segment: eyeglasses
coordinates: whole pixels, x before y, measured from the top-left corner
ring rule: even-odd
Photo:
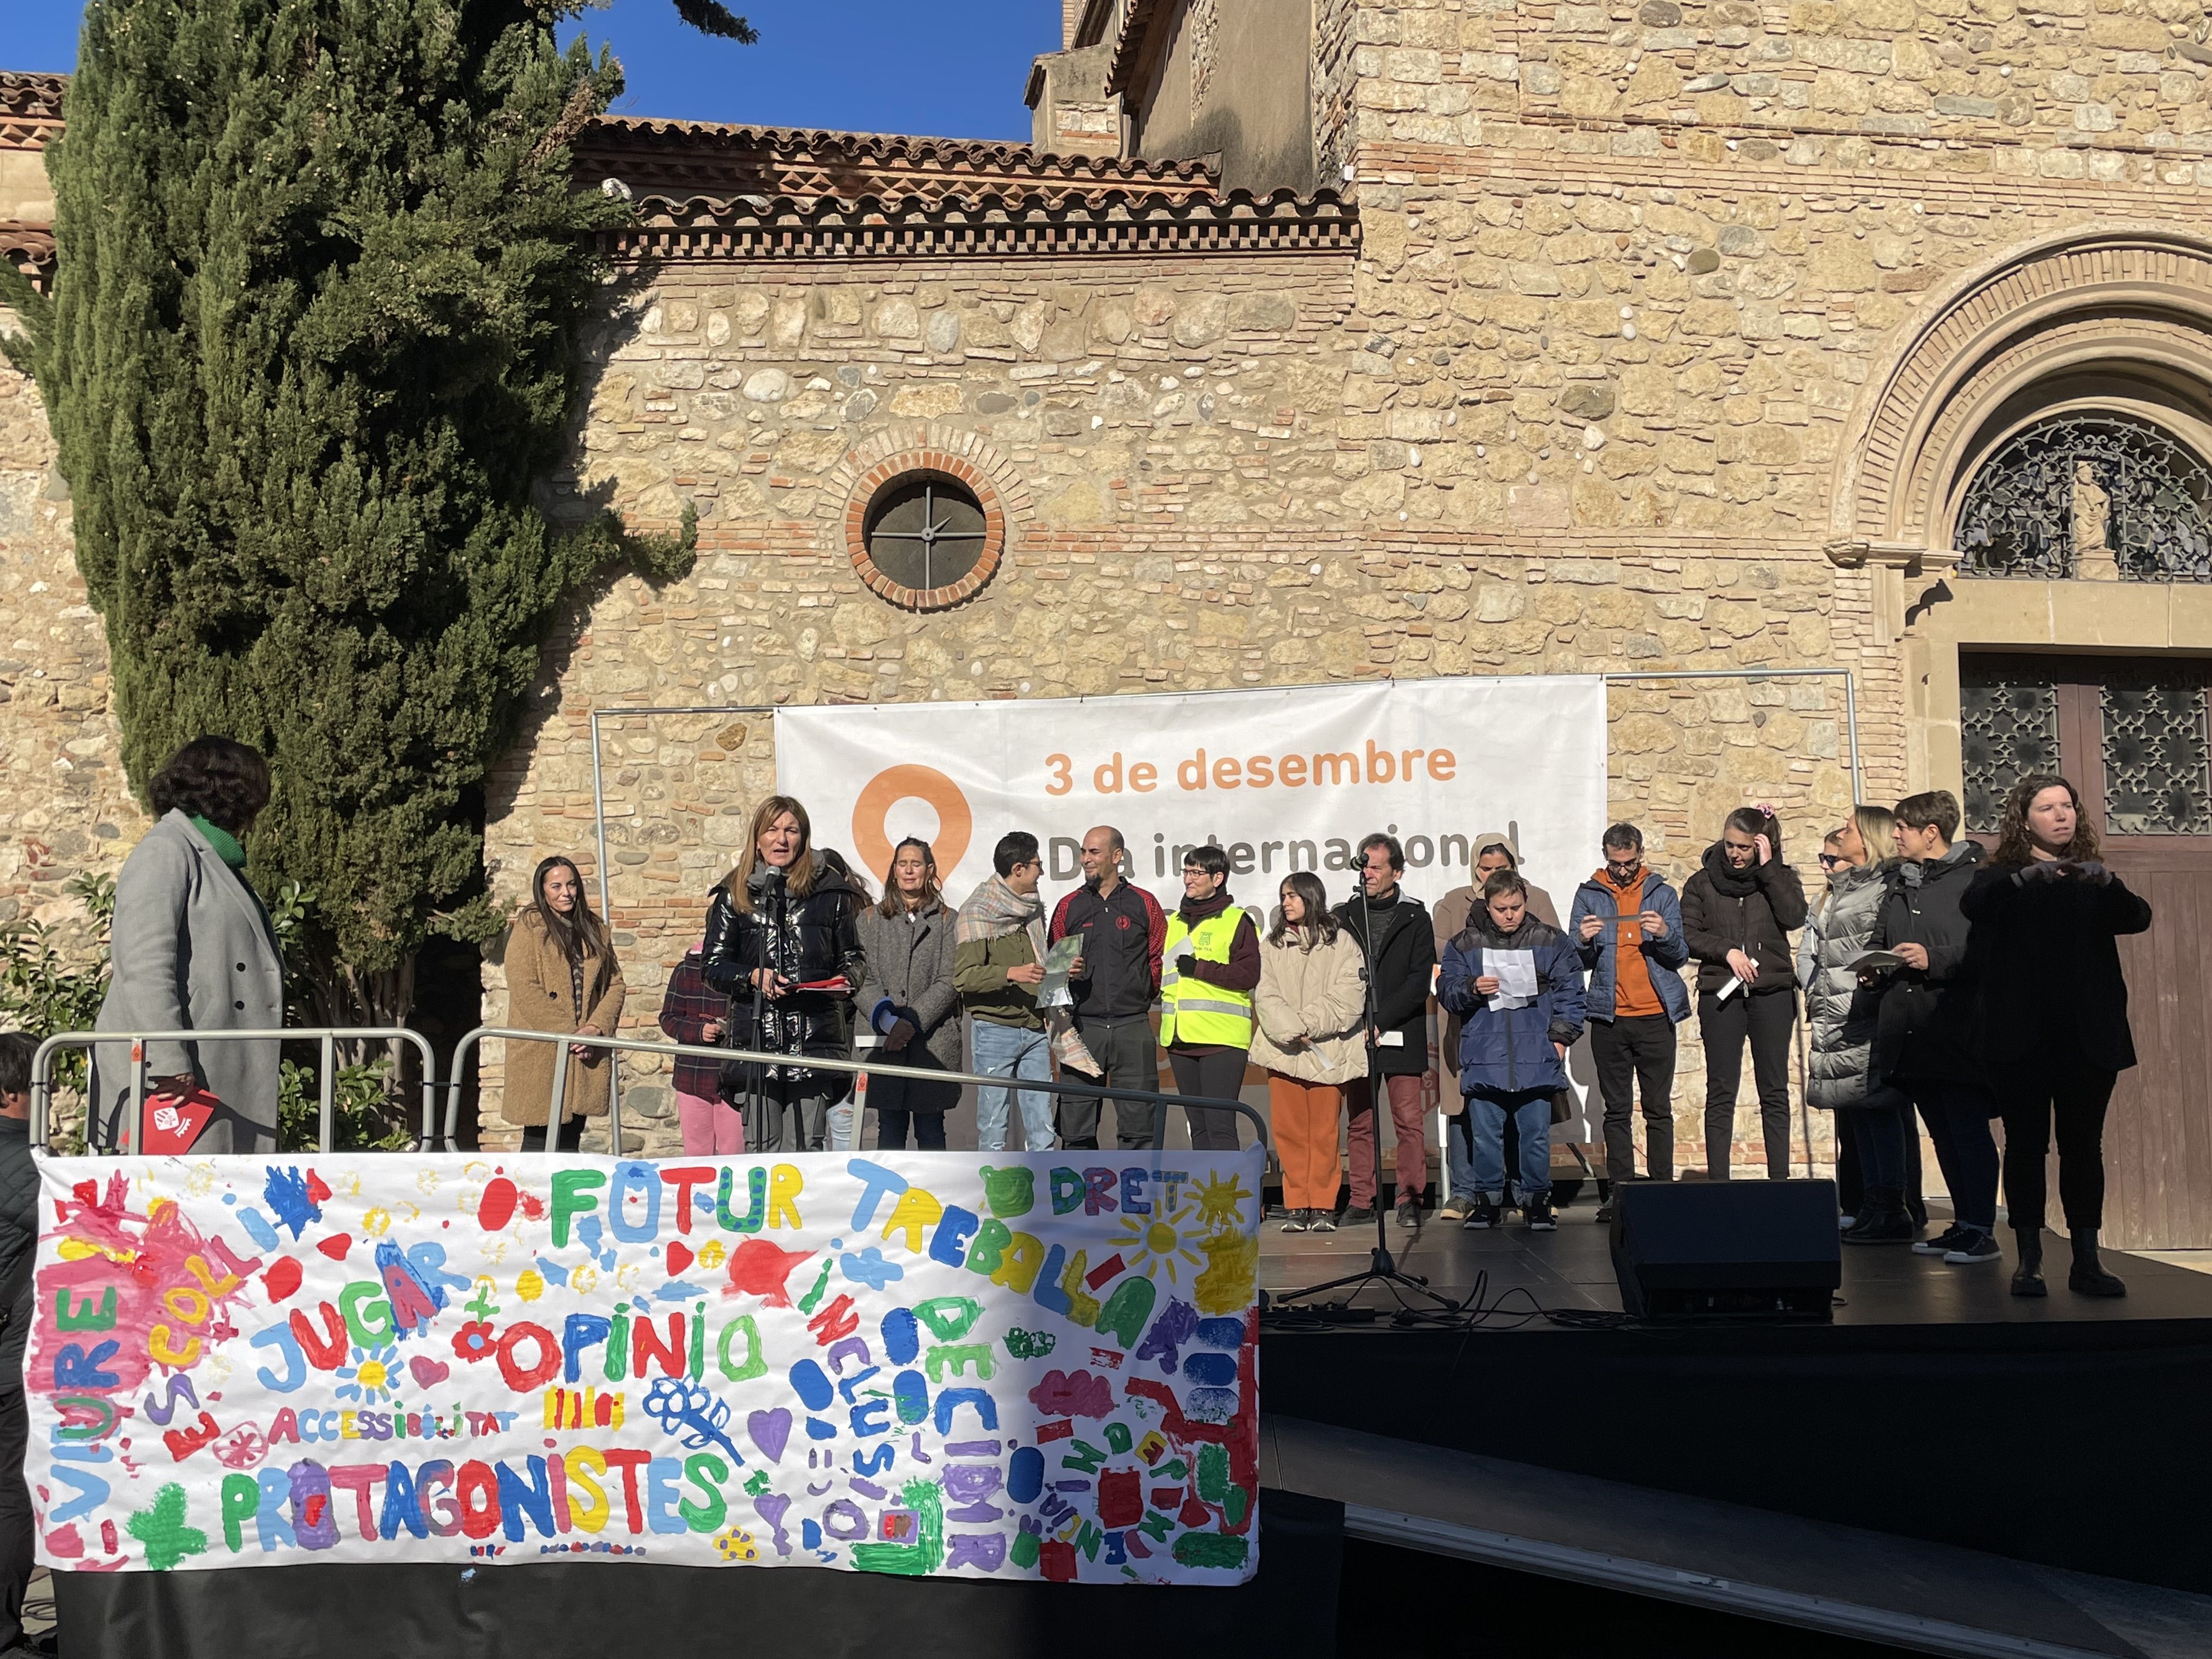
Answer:
[[[1824,870],[1832,872],[1837,868],[1844,865],[1846,861],[1841,855],[1824,852],[1818,855],[1818,862]]]

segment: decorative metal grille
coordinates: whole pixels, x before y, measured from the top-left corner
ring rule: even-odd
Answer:
[[[1966,494],[1954,534],[1963,571],[1972,574],[2051,578],[2086,574],[2142,580],[2212,580],[2212,469],[2166,430],[2145,420],[2113,413],[2061,415],[2038,422],[2008,440],[1984,465]]]
[[[2112,673],[2101,690],[2106,831],[2113,835],[2212,835],[2212,738],[2209,738],[2206,680],[2203,669],[2179,670],[2148,665]]]
[[[1965,823],[1968,830],[1992,834],[1999,828],[2006,797],[2017,780],[2032,773],[2059,771],[2058,699],[2056,687],[2050,680],[2026,678],[2012,671],[1976,666],[1970,659],[1961,664],[1961,714]]]
[[[925,473],[893,481],[869,505],[864,540],[870,559],[890,580],[921,592],[956,583],[976,566],[988,538],[986,515],[970,490],[937,474]]]

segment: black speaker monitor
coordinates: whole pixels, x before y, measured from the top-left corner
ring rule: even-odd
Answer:
[[[1728,1318],[1828,1319],[1841,1276],[1836,1188],[1831,1180],[1806,1180],[1712,1182],[1633,1182],[1614,1188],[1612,1254],[1624,1310],[1649,1319]]]

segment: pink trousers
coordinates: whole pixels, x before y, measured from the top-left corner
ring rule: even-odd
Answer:
[[[719,1099],[678,1092],[678,1115],[684,1152],[688,1157],[738,1154],[745,1151],[743,1118],[736,1109]]]

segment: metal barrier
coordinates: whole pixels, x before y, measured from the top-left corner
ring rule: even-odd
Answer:
[[[244,1030],[76,1031],[55,1034],[40,1042],[33,1060],[30,1136],[33,1147],[43,1147],[46,1139],[52,1089],[52,1059],[59,1050],[127,1042],[131,1050],[130,1147],[143,1146],[146,1073],[145,1045],[151,1041],[197,1044],[222,1041],[317,1042],[319,1047],[320,1152],[333,1151],[337,1043],[340,1041],[410,1041],[420,1052],[422,1063],[423,1117],[420,1144],[427,1148],[435,1134],[436,1068],[431,1044],[422,1033],[403,1027],[386,1028],[295,1028]],[[88,1127],[95,1103],[88,1099]],[[447,1150],[454,1150],[449,1133]]]
[[[1170,1104],[1229,1110],[1249,1119],[1271,1164],[1275,1162],[1265,1119],[1257,1109],[1241,1101],[1127,1089],[1066,1080],[1038,1080],[865,1061],[605,1036],[482,1026],[465,1034],[455,1047],[445,1133],[449,1146],[456,1135],[465,1057],[486,1038],[549,1042],[608,1049],[615,1056],[628,1053],[690,1057],[798,1067],[805,1071],[901,1077],[923,1081],[1015,1089],[1018,1091],[1146,1102],[1155,1106],[1155,1145],[1164,1139],[1163,1109]],[[568,1066],[556,1060],[548,1115],[547,1152],[555,1152],[564,1111]],[[620,1091],[610,1086],[610,1144],[617,1153],[622,1147]]]

